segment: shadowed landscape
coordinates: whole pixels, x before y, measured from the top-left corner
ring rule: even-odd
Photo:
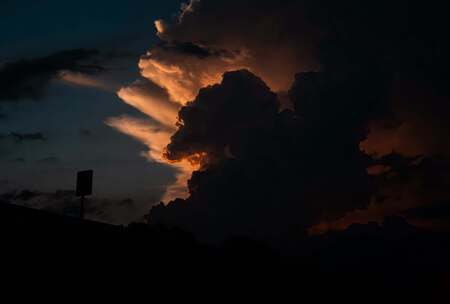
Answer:
[[[112,271],[117,274],[130,275],[137,269],[141,272],[149,272],[162,278],[171,273],[177,273],[183,280],[194,273],[199,276],[198,283],[211,284],[206,278],[214,279],[220,282],[234,276],[233,290],[242,283],[251,280],[250,286],[270,286],[271,290],[283,287],[291,291],[302,290],[303,296],[315,294],[319,288],[337,292],[350,292],[354,295],[376,291],[376,298],[388,293],[393,297],[410,298],[425,297],[427,301],[439,303],[447,297],[447,288],[450,281],[450,264],[448,258],[450,251],[449,234],[424,232],[408,224],[401,218],[386,218],[383,223],[355,224],[343,231],[299,239],[295,246],[281,254],[266,243],[240,237],[229,238],[219,245],[198,242],[191,233],[180,229],[140,224],[132,224],[127,227],[96,223],[0,203],[2,244],[11,249],[3,253],[4,258],[9,257],[15,260],[24,259],[23,266],[28,265],[28,253],[33,252],[33,259],[49,265],[66,264],[68,260],[96,269],[96,275],[101,277]],[[331,298],[333,294],[322,294],[320,298]],[[41,267],[31,263],[30,268]]]

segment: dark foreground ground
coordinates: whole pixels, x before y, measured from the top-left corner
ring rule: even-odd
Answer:
[[[86,277],[105,275],[120,281],[142,276],[143,280],[160,280],[170,284],[192,284],[204,289],[205,283],[223,287],[231,293],[237,287],[248,290],[250,285],[259,286],[259,293],[281,285],[298,295],[313,293],[317,296],[349,296],[362,293],[368,298],[398,296],[404,299],[422,297],[426,303],[450,303],[450,239],[448,233],[432,233],[418,230],[397,218],[386,219],[384,224],[353,225],[345,231],[331,233],[318,237],[307,237],[299,241],[292,254],[280,254],[264,243],[242,238],[232,238],[220,245],[208,245],[197,242],[191,234],[182,230],[136,224],[125,227],[114,226],[76,219],[0,203],[0,224],[2,265],[16,272],[22,268],[21,277],[36,267],[43,271],[56,267],[64,276],[82,272]],[[361,298],[361,303],[367,302]],[[318,288],[321,292],[315,293]]]

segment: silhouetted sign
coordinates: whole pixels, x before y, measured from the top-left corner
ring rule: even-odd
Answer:
[[[79,196],[87,196],[92,194],[93,174],[93,170],[87,170],[89,171],[84,171],[78,172],[77,177],[77,182],[76,195]]]

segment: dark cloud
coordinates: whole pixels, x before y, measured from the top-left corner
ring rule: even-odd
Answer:
[[[176,53],[188,56],[193,56],[198,58],[203,59],[210,57],[219,57],[232,59],[240,55],[240,51],[231,52],[227,50],[223,49],[214,49],[198,45],[191,42],[177,42],[171,41],[173,42],[169,42],[161,43],[153,47],[153,51],[159,48],[163,51],[170,53]]]
[[[149,217],[152,222],[160,221],[183,225],[205,238],[216,239],[231,234],[244,232],[252,236],[273,238],[294,233],[301,235],[304,229],[322,217],[335,218],[355,209],[367,207],[372,193],[371,181],[366,171],[370,159],[359,150],[359,142],[364,136],[368,105],[356,109],[357,113],[348,110],[348,104],[356,103],[361,96],[354,93],[354,88],[365,82],[362,78],[351,78],[334,87],[326,75],[311,73],[299,75],[291,91],[291,97],[296,107],[296,112],[287,110],[280,113],[277,97],[262,80],[247,71],[225,73],[222,84],[201,90],[196,100],[181,109],[179,128],[167,149],[167,158],[172,161],[187,159],[201,164],[201,170],[194,172],[189,184],[191,196],[186,200],[176,200],[166,207],[160,206],[153,209]]]
[[[204,237],[217,239],[227,234],[243,233],[268,238],[300,231],[320,221],[332,221],[347,215],[379,210],[383,213],[401,213],[415,205],[445,199],[450,173],[447,163],[450,150],[446,136],[450,121],[448,81],[450,43],[446,37],[447,19],[436,7],[424,8],[409,1],[362,3],[358,1],[229,1],[225,2],[191,1],[175,24],[157,23],[160,39],[178,46],[176,56],[170,56],[174,49],[166,48],[143,59],[143,72],[151,79],[162,79],[155,71],[154,66],[178,67],[181,75],[190,57],[209,58],[212,49],[247,50],[250,60],[243,60],[253,73],[245,71],[225,73],[222,84],[201,89],[197,97],[180,110],[178,129],[167,148],[166,157],[171,161],[189,160],[200,165],[189,182],[190,198],[155,207],[150,214],[150,222],[164,222],[185,227]],[[280,112],[277,97],[271,90],[288,89],[286,83],[293,82],[288,95],[293,109]],[[172,97],[177,95],[177,87],[166,86]],[[195,72],[201,71],[196,60]],[[180,42],[189,47],[179,47]],[[265,80],[269,86],[252,73]]]
[[[0,101],[13,101],[23,99],[32,99],[37,100],[43,97],[46,87],[52,79],[58,77],[60,72],[67,71],[91,75],[103,71],[103,67],[99,65],[96,59],[99,54],[97,50],[80,49],[74,50],[62,51],[42,58],[26,59],[14,62],[9,62],[3,65],[0,69]]]
[[[167,159],[174,161],[197,156],[201,159],[201,154],[206,153],[210,159],[223,159],[231,155],[235,157],[249,157],[241,154],[246,152],[246,145],[251,143],[253,135],[258,132],[264,132],[264,129],[269,130],[274,126],[279,105],[276,96],[262,80],[247,71],[243,71],[228,73],[224,75],[222,84],[201,90],[195,101],[182,108],[179,114],[180,124],[179,130],[173,137],[166,154]]]
[[[409,210],[404,213],[407,217],[411,218],[422,219],[450,219],[450,204],[449,200],[444,202],[440,202],[428,205],[429,206],[422,206]]]
[[[134,205],[135,203],[133,199],[128,198],[126,199],[125,199],[119,202],[119,204],[120,206],[129,207]]]
[[[89,137],[93,136],[93,134],[91,130],[85,129],[80,129],[79,132],[81,136],[85,137]]]
[[[37,143],[41,144],[45,143],[48,139],[44,134],[40,132],[32,133],[21,133],[13,132],[8,134],[0,134],[0,156],[6,156],[10,157],[15,148],[25,147],[26,145],[31,144]],[[18,163],[25,163],[26,159],[22,157],[18,157],[14,155],[15,158],[11,161]]]
[[[312,5],[316,23],[328,33],[322,43],[320,59],[324,70],[360,71],[360,75],[367,77],[376,72],[370,83],[379,83],[380,87],[367,88],[366,98],[381,93],[381,102],[376,103],[369,120],[367,137],[361,143],[361,149],[373,158],[376,163],[381,164],[382,174],[376,174],[376,201],[364,212],[353,213],[342,221],[347,224],[356,221],[379,220],[383,216],[391,214],[400,214],[416,206],[427,206],[435,202],[449,199],[447,188],[450,184],[450,170],[449,164],[450,148],[446,139],[450,125],[450,94],[444,83],[448,82],[450,64],[449,57],[443,54],[450,52],[450,40],[443,38],[449,21],[443,15],[444,7],[425,6],[413,1],[398,1],[394,4],[386,1],[380,1],[363,5],[354,1],[335,2],[329,1],[319,1]],[[348,105],[353,110],[354,106]]]
[[[444,214],[441,218],[432,219],[420,218],[408,215],[409,210],[413,210],[419,207],[428,208],[438,202],[448,201],[450,197],[448,190],[450,186],[450,161],[444,157],[425,157],[421,156],[409,157],[396,153],[392,153],[379,159],[372,159],[368,172],[374,183],[374,190],[370,205],[365,209],[348,213],[343,217],[335,221],[324,221],[309,230],[315,234],[325,232],[331,229],[344,229],[353,222],[366,223],[370,221],[381,222],[385,216],[400,215],[405,216],[409,222],[427,229],[440,229],[450,230],[450,225],[444,224],[447,220]]]
[[[450,127],[450,93],[446,85],[450,79],[450,61],[447,55],[450,50],[450,41],[444,36],[449,23],[444,13],[447,9],[442,6],[425,6],[416,1],[379,1],[363,5],[356,1],[336,2],[324,0],[313,2],[309,6],[311,19],[324,33],[320,50],[320,59],[324,69],[361,70],[367,75],[374,69],[385,74],[382,79],[387,87],[385,91],[388,108],[383,117],[370,122],[370,132],[367,139],[362,145],[364,152],[379,157],[394,151],[411,157],[420,154],[433,155],[450,153],[450,148],[445,139]],[[385,124],[390,121],[395,124]]]
[[[48,163],[46,164],[57,163],[61,161],[62,160],[58,157],[46,157],[41,159],[40,160],[39,158],[38,163]]]
[[[4,137],[9,138],[10,138],[16,142],[19,143],[21,143],[29,141],[46,141],[47,139],[43,134],[39,132],[37,133],[16,133],[14,132]]]
[[[436,204],[436,202],[446,201],[450,199],[450,195],[447,190],[450,186],[450,162],[447,158],[441,157],[423,157],[409,158],[396,154],[392,154],[382,158],[382,162],[389,167],[388,171],[378,177],[378,183],[379,183],[377,196],[383,199],[384,208],[393,208],[394,213],[402,214],[409,209],[423,208],[426,209]]]

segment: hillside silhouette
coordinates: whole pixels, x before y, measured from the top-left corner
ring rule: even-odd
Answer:
[[[169,272],[179,274],[198,273],[210,278],[214,277],[223,279],[229,276],[236,276],[239,281],[251,280],[251,284],[277,284],[285,280],[309,290],[316,287],[346,290],[350,286],[358,291],[369,291],[376,287],[377,292],[392,292],[399,295],[404,293],[408,295],[417,294],[434,297],[429,299],[442,299],[450,282],[450,239],[448,233],[436,233],[423,231],[407,223],[400,217],[387,217],[383,223],[353,224],[347,230],[302,238],[288,248],[276,248],[265,242],[236,235],[217,245],[198,242],[190,232],[175,228],[168,228],[160,225],[136,224],[117,226],[74,218],[2,203],[0,207],[0,227],[3,238],[3,259],[27,261],[32,256],[32,265],[83,265],[97,269],[100,273],[111,271],[128,272],[138,269],[142,273],[165,274]]]

